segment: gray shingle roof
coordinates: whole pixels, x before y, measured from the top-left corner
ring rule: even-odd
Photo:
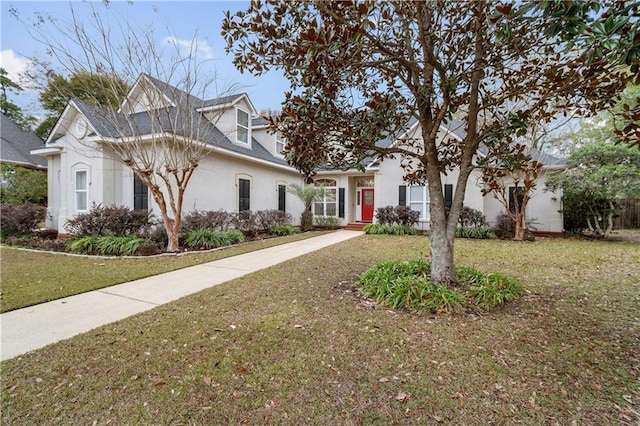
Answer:
[[[159,120],[158,115],[142,112],[126,117],[122,114],[118,113],[74,99],[73,102],[87,119],[99,135],[112,138],[133,136],[135,134],[143,135],[174,130],[177,135],[187,136],[187,132],[195,133],[197,128],[198,139],[211,145],[219,147],[236,153],[282,165],[288,164],[281,158],[275,157],[253,138],[251,148],[232,143],[220,130],[197,112],[186,112],[179,107],[169,107]],[[181,123],[185,120],[199,120],[192,125]],[[170,123],[178,123],[174,127]]]
[[[1,118],[0,125],[0,134],[1,138],[0,153],[0,160],[4,163],[8,163],[17,164],[32,168],[47,169],[47,159],[43,157],[32,156],[29,152],[33,149],[45,148],[44,142],[32,132],[26,132],[22,129],[10,119],[3,114],[0,114]]]

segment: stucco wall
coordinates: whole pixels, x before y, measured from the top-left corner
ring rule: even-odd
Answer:
[[[563,218],[560,212],[561,208],[561,192],[554,193],[545,191],[544,181],[546,180],[546,173],[541,173],[538,178],[538,183],[532,194],[527,206],[526,216],[526,220],[531,221],[531,225],[532,229],[542,232],[551,232],[558,233],[563,231]],[[504,205],[492,194],[488,194],[484,200],[484,212],[488,220],[491,224],[495,223],[496,217],[506,210]],[[513,180],[510,178],[505,178],[504,183],[505,187],[513,186]]]

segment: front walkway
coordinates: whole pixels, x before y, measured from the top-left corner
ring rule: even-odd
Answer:
[[[343,241],[362,235],[362,232],[341,230],[336,232],[223,259],[85,293],[5,313],[0,316],[1,343],[0,360],[3,361],[25,353],[88,331],[97,327],[114,322],[208,288]]]

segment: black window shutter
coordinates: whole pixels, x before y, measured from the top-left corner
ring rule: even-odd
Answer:
[[[404,185],[400,185],[399,188],[399,200],[398,205],[402,206],[406,206],[406,186]]]
[[[284,185],[278,185],[278,210],[282,211],[286,211],[286,186]]]
[[[250,181],[246,179],[239,179],[239,211],[250,210]]]
[[[148,189],[146,185],[136,176],[134,176],[134,210],[148,210]]]
[[[338,191],[339,191],[338,206],[338,215],[341,219],[345,217],[345,188],[339,188]]]
[[[444,187],[444,193],[445,205],[447,210],[450,210],[452,205],[453,199],[453,185],[451,184],[445,184]]]

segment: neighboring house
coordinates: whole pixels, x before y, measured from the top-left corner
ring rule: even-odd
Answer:
[[[185,194],[184,212],[195,210],[224,210],[229,211],[279,209],[288,212],[297,220],[302,212],[302,203],[285,190],[290,183],[303,183],[303,176],[287,164],[281,152],[287,142],[267,130],[267,121],[259,117],[246,93],[210,100],[202,100],[186,95],[199,112],[217,111],[223,114],[213,123],[205,123],[215,127],[212,140],[202,140],[210,149],[195,172]],[[113,138],[112,130],[97,113],[97,108],[74,99],[69,103],[48,139],[45,148],[32,151],[35,155],[46,156],[49,166],[49,218],[46,226],[63,231],[67,220],[88,210],[92,204],[115,204],[137,209],[149,209],[158,213],[158,209],[147,190],[125,165],[91,147]],[[427,229],[429,225],[429,202],[426,187],[408,186],[403,183],[400,159],[380,161],[372,160],[363,171],[318,171],[314,184],[326,186],[325,198],[313,205],[314,215],[337,216],[342,224],[374,221],[375,209],[382,206],[403,204],[421,212],[420,227]],[[167,84],[143,74],[124,102],[121,111],[128,110],[133,114],[142,113],[147,109],[168,107],[180,101]],[[529,204],[529,217],[535,217],[539,231],[562,232],[559,198],[543,191],[543,180]],[[479,176],[475,174],[469,179],[465,205],[482,211],[491,222],[504,208],[491,196],[482,197]],[[144,96],[136,92],[136,86],[142,81],[157,87],[157,96]],[[441,136],[465,137],[460,132],[459,121],[441,128]],[[455,172],[443,178],[445,195],[450,199],[457,176]],[[539,159],[549,168],[563,165],[562,161],[542,154]],[[413,137],[420,128],[415,122],[403,137]],[[394,140],[385,140],[381,144],[393,144]]]
[[[0,163],[30,169],[46,171],[47,167],[47,159],[31,154],[32,150],[44,147],[44,142],[37,136],[34,133],[25,131],[4,114],[0,114]]]

